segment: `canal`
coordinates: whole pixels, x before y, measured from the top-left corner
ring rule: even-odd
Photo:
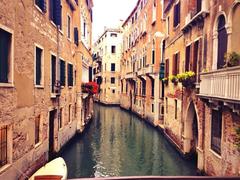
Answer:
[[[68,169],[68,178],[94,177],[113,176],[135,176],[158,175],[196,175],[196,167],[195,162],[184,160],[168,142],[164,138],[162,134],[136,116],[117,107],[108,107],[96,104],[94,106],[94,118],[89,128],[81,137],[75,138],[71,144],[62,152],[62,156],[66,161]]]

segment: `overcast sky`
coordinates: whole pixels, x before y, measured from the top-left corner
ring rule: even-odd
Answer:
[[[97,39],[101,34],[102,34],[104,30],[104,26],[109,27],[114,27],[118,25],[120,20],[124,20],[128,17],[135,6],[137,2],[137,0],[93,0],[94,7],[93,8],[93,44]]]

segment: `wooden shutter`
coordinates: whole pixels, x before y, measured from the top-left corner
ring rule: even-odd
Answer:
[[[51,77],[52,89],[52,93],[54,93],[54,89],[56,78],[56,57],[52,55],[51,58],[51,73],[52,71]]]
[[[76,26],[74,29],[74,42],[78,47],[79,43],[79,39],[78,32],[78,28]]]
[[[55,5],[56,13],[55,11],[56,15],[55,13],[56,18],[56,22],[55,20],[56,25],[57,25],[61,26],[62,18],[62,13],[61,0],[55,0]]]
[[[49,0],[49,16],[50,20],[52,20],[53,22],[54,18],[54,0]]]
[[[197,66],[199,54],[198,50],[199,48],[199,43],[197,40],[194,44],[194,48],[193,63],[193,73],[194,71],[196,75],[197,72]]]
[[[40,0],[40,7],[43,12],[46,13],[47,9],[46,2],[46,0]]]
[[[179,74],[180,68],[180,53],[181,52],[177,53],[175,58],[176,64],[176,74]]]
[[[191,53],[190,48],[191,50],[190,45],[186,47],[186,51],[185,62],[185,71],[189,71],[190,61],[190,51]]]
[[[9,56],[11,48],[11,34],[1,29],[0,30],[0,82],[5,83],[9,82],[8,81],[9,65]]]
[[[65,76],[66,70],[65,61],[61,60],[60,63],[60,80],[61,86],[65,86]]]
[[[36,77],[35,75],[36,79],[36,85],[41,85],[41,66],[42,62],[41,64],[42,54],[42,50],[40,48],[36,47]]]
[[[165,73],[165,77],[168,78],[169,76],[169,59],[167,59],[166,62]]]

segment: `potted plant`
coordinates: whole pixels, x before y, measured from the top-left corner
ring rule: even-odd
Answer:
[[[173,75],[171,75],[170,77],[169,75],[169,80],[174,84],[176,85],[178,83],[178,79],[177,76]]]
[[[98,84],[94,82],[89,82],[87,83],[82,83],[81,88],[82,86],[82,91],[83,93],[87,93],[91,94],[91,95],[99,93],[98,92]]]
[[[194,84],[196,80],[195,75],[195,73],[191,71],[188,71],[177,75],[177,77],[179,81],[180,82],[181,82],[183,86],[187,88],[191,88],[194,87]]]
[[[240,64],[240,54],[239,54],[236,52],[232,52],[230,53],[226,53],[224,57],[225,63],[224,67],[228,67],[239,66]]]

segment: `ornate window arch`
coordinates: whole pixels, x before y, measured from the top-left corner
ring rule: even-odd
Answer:
[[[213,63],[212,68],[213,70],[222,68],[224,64],[224,56],[228,49],[228,34],[227,29],[228,25],[226,20],[227,20],[226,16],[224,12],[220,12],[217,17],[214,24],[213,39]]]

